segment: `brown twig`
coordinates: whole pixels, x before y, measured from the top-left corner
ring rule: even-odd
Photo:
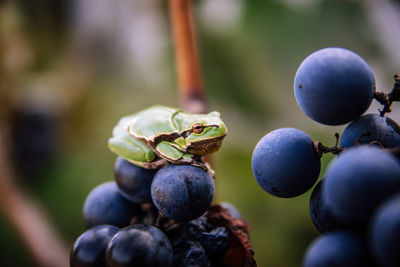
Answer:
[[[0,207],[11,222],[15,229],[38,266],[51,267],[61,267],[68,266],[69,249],[65,245],[60,239],[55,231],[46,218],[39,206],[30,198],[20,190],[14,183],[14,175],[6,153],[5,144],[6,144],[4,131],[0,133]]]
[[[169,4],[172,30],[174,38],[179,86],[179,94],[182,107],[189,112],[196,113],[205,113],[207,110],[206,99],[203,85],[203,81],[199,62],[196,44],[193,19],[192,15],[191,0],[169,0]],[[204,156],[203,160],[212,166],[210,155]]]
[[[191,1],[189,0],[170,0],[169,2],[172,30],[174,38],[177,67],[179,86],[181,104],[185,110],[194,113],[206,113],[206,104],[202,78],[196,45],[193,20],[192,16]]]
[[[400,76],[398,75],[394,75],[394,84],[393,88],[390,93],[387,94],[383,92],[375,92],[374,97],[378,102],[384,106],[382,110],[379,110],[380,114],[381,118],[382,117],[387,113],[391,112],[391,106],[394,101],[400,101]]]
[[[326,153],[339,154],[343,149],[338,147],[339,135],[338,133],[335,133],[336,142],[334,147],[329,147],[325,146],[321,143],[316,141],[317,142],[313,142],[313,146],[315,154],[320,158]]]

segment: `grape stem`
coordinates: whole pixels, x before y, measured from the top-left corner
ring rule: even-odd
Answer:
[[[162,225],[164,231],[169,234],[173,234],[174,232],[179,231],[183,224],[181,222],[177,222],[173,221],[172,222],[164,224],[165,225]]]
[[[147,218],[146,221],[146,223],[157,226],[159,226],[160,217],[161,217],[160,213],[152,203],[145,203],[141,205],[141,207],[144,213],[144,217]],[[131,225],[132,224],[136,223],[138,219],[133,218],[133,220],[131,221]]]
[[[145,203],[141,205],[141,207],[144,212],[143,216],[145,224],[149,224],[157,227],[163,230],[164,232],[169,234],[173,233],[178,230],[177,229],[181,227],[182,223],[171,220],[166,217],[160,212],[158,210],[153,203]],[[130,225],[140,223],[140,219],[137,217],[133,217],[131,220]]]
[[[335,133],[336,142],[335,146],[331,147],[324,146],[322,143],[317,141],[313,142],[313,145],[314,151],[318,158],[320,158],[324,155],[322,154],[331,153],[336,155],[349,148],[338,147],[339,134]],[[399,159],[400,159],[400,146],[395,147],[391,148],[384,148],[383,144],[377,141],[373,141],[369,143],[368,144],[368,145],[372,145],[380,147],[382,149],[387,152],[392,154]],[[362,145],[361,142],[356,141],[354,146],[358,146]],[[367,132],[362,136],[367,136],[371,133]]]
[[[396,74],[395,76],[394,74],[394,84],[393,88],[390,93],[387,94],[383,92],[375,92],[373,97],[382,105],[383,105],[383,109],[379,110],[380,114],[381,118],[382,117],[387,113],[391,112],[390,108],[393,102],[396,101],[400,101],[400,76]]]
[[[324,155],[322,154],[330,153],[334,154],[338,154],[344,149],[338,147],[339,134],[337,133],[335,133],[336,143],[334,147],[330,147],[324,146],[321,142],[315,141],[317,142],[313,142],[313,146],[315,154],[320,158]]]

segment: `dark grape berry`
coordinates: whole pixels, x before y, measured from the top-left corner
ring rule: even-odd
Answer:
[[[218,255],[223,255],[227,250],[230,242],[230,238],[229,231],[227,228],[223,227],[217,227],[207,232],[205,232],[198,235],[196,239],[198,241],[202,244],[208,254],[213,256]]]
[[[200,243],[194,240],[182,239],[178,239],[173,243],[174,261],[173,267],[211,267],[212,265],[209,260],[204,249]]]
[[[326,48],[317,51],[308,56],[300,65],[295,76],[294,87],[296,99],[299,106],[310,118],[320,123],[330,125],[338,125],[347,123],[361,116],[367,109],[371,103],[375,88],[375,81],[373,73],[368,64],[357,54],[349,50],[341,48]]]
[[[151,189],[151,193],[153,201],[158,210],[170,219],[178,221],[187,221],[197,218],[207,211],[211,204],[214,194],[214,181],[209,173],[197,167],[189,165],[167,165],[159,170],[154,177]]]
[[[206,217],[204,216],[202,216],[196,219],[185,223],[184,226],[185,234],[193,239],[203,232],[207,232],[207,228],[208,229],[212,227],[208,222]]]
[[[339,220],[351,226],[360,227],[367,225],[374,209],[384,200],[400,190],[400,166],[396,158],[392,155],[374,146],[365,146],[354,147],[340,154],[338,158],[331,163],[327,171],[322,193],[323,200],[328,205]]]
[[[43,107],[27,106],[14,113],[11,122],[11,136],[10,134],[12,145],[12,158],[16,165],[16,169],[24,175],[28,177],[39,177],[41,169],[45,168],[55,155],[57,147],[57,119],[54,115],[54,112]]]
[[[381,204],[374,214],[369,230],[371,250],[377,261],[380,265],[378,266],[396,267],[400,266],[400,195],[398,194]]]
[[[111,239],[119,230],[117,227],[109,225],[99,225],[91,228],[78,237],[73,246],[70,256],[70,267],[100,267],[105,266],[105,252],[108,244]]]
[[[215,226],[211,224],[207,221],[206,217],[203,216],[195,220],[185,223],[184,227],[186,236],[197,241],[199,241],[206,251],[208,255],[213,256],[218,256],[223,255],[226,251],[229,245],[230,241],[230,236],[228,228]]]
[[[400,145],[400,128],[398,124],[390,118],[386,117],[382,117],[378,114],[369,114],[362,116],[351,123],[346,127],[342,135],[340,142],[340,147],[351,147],[356,144],[367,144],[374,141],[381,143],[384,147],[389,148],[395,147]]]
[[[313,144],[313,140],[306,134],[299,130],[291,128],[281,128],[273,131],[264,136],[258,143],[253,153],[252,162],[253,173],[258,183],[264,190],[273,195],[280,197],[294,197],[303,194],[312,187],[317,180],[320,172],[321,163],[319,158],[314,151]]]
[[[321,196],[321,188],[323,185],[324,180],[321,180],[315,187],[313,191],[311,196],[309,205],[311,218],[313,223],[320,232],[323,233],[329,232],[345,228],[345,227],[337,218],[326,204]]]
[[[84,203],[83,214],[85,224],[88,228],[95,225],[108,224],[120,227],[124,227],[128,225],[133,217],[141,214],[140,206],[129,201],[121,195],[115,182],[108,182],[97,186],[90,192]]]
[[[115,180],[122,195],[132,202],[140,204],[141,203],[147,203],[152,201],[151,196],[150,190],[152,181],[155,174],[157,170],[141,168],[132,164],[120,157],[118,157],[115,164]]]
[[[170,242],[163,232],[154,226],[138,224],[126,227],[120,230],[111,240],[108,245],[106,252],[106,262],[109,267],[135,266],[158,267],[172,267],[173,261],[173,250]]]
[[[335,232],[331,232],[316,239],[309,247],[306,252],[303,265],[305,267],[366,267],[371,265],[370,262],[366,243],[362,238],[351,232],[346,232],[339,231]]]

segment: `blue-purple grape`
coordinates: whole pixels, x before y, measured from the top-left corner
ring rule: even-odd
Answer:
[[[311,54],[302,62],[297,71],[294,83],[294,89],[297,102],[301,109],[312,119],[320,123],[330,125],[338,125],[347,123],[361,116],[368,108],[372,100],[375,88],[375,81],[373,73],[370,67],[360,56],[353,52],[343,48],[332,47],[319,50]]]
[[[207,172],[197,167],[189,165],[174,165],[170,164],[160,169],[155,176],[151,188],[151,193],[153,201],[158,210],[170,219],[178,221],[188,221],[199,217],[207,211],[210,206],[213,199],[215,187],[214,186],[214,182],[209,172]]]
[[[199,241],[206,251],[208,255],[212,257],[219,256],[223,255],[226,251],[230,243],[230,234],[228,229],[224,227],[219,227],[212,224],[208,222],[206,217],[202,216],[202,217],[196,219],[185,223],[184,228],[186,236],[197,241]]]
[[[326,204],[321,196],[321,189],[325,180],[323,179],[316,185],[311,195],[309,206],[311,219],[314,224],[318,230],[322,233],[330,232],[346,228],[338,219],[332,212],[330,208]]]
[[[368,224],[370,217],[377,206],[384,200],[397,192],[400,192],[400,165],[398,161],[392,154],[388,153],[377,147],[365,145],[351,148],[341,153],[338,158],[331,163],[326,173],[326,177],[322,191],[322,195],[323,201],[327,204],[338,219],[347,225],[358,227],[363,227]]]
[[[398,124],[390,118],[386,117],[382,117],[378,114],[368,114],[362,116],[351,123],[347,126],[343,132],[340,142],[340,147],[351,147],[356,144],[367,144],[371,142],[376,141],[383,145],[383,147],[390,148],[400,146],[400,128]]]
[[[179,239],[174,241],[173,245],[174,257],[174,262],[173,267],[211,267],[212,265],[206,254],[205,250],[199,242],[194,240],[184,239]]]
[[[122,195],[132,202],[140,204],[143,203],[148,203],[152,201],[151,196],[150,190],[152,181],[155,174],[157,170],[149,169],[142,168],[134,165],[120,157],[118,157],[115,163],[115,180]]]
[[[331,232],[316,239],[308,248],[305,255],[303,265],[305,267],[366,267],[371,265],[368,252],[368,248],[364,239],[354,233],[341,231]]]
[[[75,242],[71,251],[70,258],[70,267],[99,267],[106,266],[105,259],[105,253],[108,243],[111,239],[119,230],[119,228],[114,226],[108,225],[98,225],[89,229],[79,236]]]
[[[371,222],[369,231],[370,237],[370,244],[372,253],[379,264],[379,266],[396,267],[400,266],[400,195],[396,193],[396,195],[383,203],[379,207],[375,212]]]
[[[85,224],[87,228],[97,225],[108,224],[120,227],[124,227],[130,224],[131,219],[135,216],[141,215],[141,211],[140,206],[129,201],[121,195],[115,182],[107,182],[97,186],[90,192],[85,201],[83,209],[83,215]]]
[[[11,120],[11,133],[10,137],[11,145],[11,155],[17,170],[27,177],[39,177],[40,171],[47,167],[49,163],[54,158],[58,143],[57,132],[57,119],[53,112],[43,107],[36,107],[27,105],[23,108],[16,111]]]
[[[137,266],[156,267],[172,267],[173,263],[173,252],[171,243],[163,232],[154,226],[149,225],[135,224],[121,229],[111,240],[108,245],[106,252],[106,262],[109,267]]]
[[[313,186],[317,180],[319,175],[321,166],[320,159],[314,151],[313,145],[313,141],[308,135],[301,131],[293,128],[282,128],[273,131],[264,136],[258,143],[254,150],[252,160],[252,167],[253,173],[258,183],[266,192],[279,197],[294,197],[303,194]]]

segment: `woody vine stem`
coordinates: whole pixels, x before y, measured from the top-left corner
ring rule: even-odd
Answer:
[[[170,0],[169,2],[171,25],[173,34],[179,87],[179,91],[181,106],[186,110],[193,113],[205,113],[207,108],[206,107],[205,95],[203,85],[203,81],[198,57],[192,12],[191,0]]]
[[[185,111],[193,113],[206,113],[207,107],[199,58],[197,49],[192,10],[191,0],[169,0],[169,7],[172,31],[174,40],[178,81],[179,87],[179,93],[181,105]],[[209,164],[212,165],[209,154],[203,160]]]

